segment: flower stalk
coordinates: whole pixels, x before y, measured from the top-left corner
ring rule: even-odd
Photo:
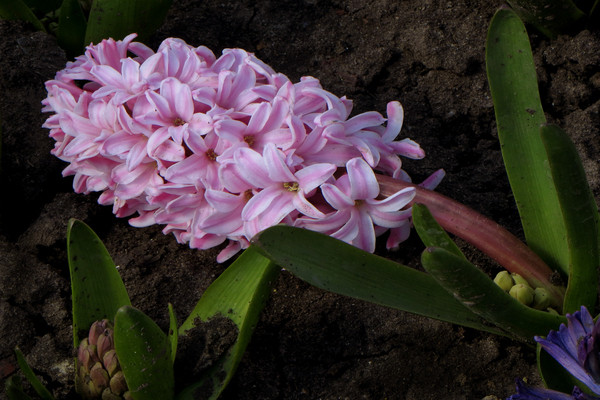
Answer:
[[[400,190],[411,187],[416,189],[416,195],[409,205],[416,203],[422,203],[426,205],[439,224],[447,231],[465,240],[489,256],[510,272],[521,275],[534,289],[540,287],[547,290],[555,306],[562,306],[565,288],[553,285],[550,281],[553,271],[545,264],[543,260],[521,241],[500,225],[462,204],[443,195],[417,185],[382,175],[377,175],[381,195],[388,196]]]

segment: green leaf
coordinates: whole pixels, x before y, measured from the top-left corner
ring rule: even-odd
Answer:
[[[442,248],[462,258],[467,259],[464,255],[443,229],[437,222],[425,204],[414,203],[412,207],[412,218],[416,231],[426,247],[437,247]]]
[[[35,16],[31,10],[20,0],[2,0],[0,3],[0,19],[9,20],[13,20],[26,21],[32,23],[35,28],[40,31],[46,32],[46,31],[39,19]]]
[[[23,390],[20,379],[18,375],[14,375],[10,377],[5,381],[5,386],[7,394],[9,400],[32,400],[31,397],[26,394]]]
[[[122,306],[131,304],[124,285],[116,268],[108,252],[96,234],[84,223],[74,219],[70,219],[67,235],[67,245],[73,303],[73,325],[74,347],[78,346],[81,339],[87,337],[89,329],[93,322],[106,318],[113,321],[117,310]]]
[[[173,307],[171,303],[169,303],[168,308],[170,320],[170,324],[169,331],[168,335],[171,346],[171,357],[173,364],[175,361],[177,351],[178,341],[179,333],[178,335],[177,321],[175,313]]]
[[[466,260],[440,248],[428,248],[422,253],[421,261],[423,266],[437,281],[441,285],[467,308],[478,315],[524,341],[532,342],[535,335],[545,335],[551,330],[557,330],[561,323],[566,323],[566,317],[535,310],[524,305],[506,293],[478,268]]]
[[[575,146],[565,131],[554,124],[545,124],[540,127],[541,138],[547,153],[551,175],[557,189],[558,198],[566,231],[566,241],[568,248],[570,270],[568,284],[563,307],[563,313],[572,313],[580,309],[582,305],[590,310],[594,310],[598,294],[598,272],[597,268],[600,263],[598,229],[598,208],[592,192],[588,183],[582,163]]]
[[[587,394],[594,395],[594,393],[590,391],[588,387],[572,375],[538,344],[536,354],[538,370],[544,384],[547,388],[569,394],[571,394],[574,386],[577,386]]]
[[[30,383],[36,392],[42,399],[47,400],[56,400],[52,394],[43,385],[38,379],[32,370],[27,363],[22,353],[18,347],[14,349],[17,361],[22,372],[26,378]]]
[[[23,0],[23,3],[28,7],[34,12],[42,16],[50,12],[57,10],[61,7],[61,0]]]
[[[116,314],[114,329],[114,340],[115,348],[133,400],[153,400],[158,399],[165,400],[174,399],[174,382],[173,365],[171,355],[171,344],[164,332],[158,327],[155,322],[142,312],[130,306],[125,306],[120,308]]]
[[[539,125],[546,122],[539,97],[535,68],[528,37],[523,23],[513,11],[501,8],[493,17],[488,33],[486,48],[487,73],[494,105],[500,143],[506,169],[521,218],[528,246],[543,259],[550,268],[568,274],[568,249],[564,238],[566,234],[555,188],[547,168],[547,157],[539,133]]]
[[[179,329],[180,335],[185,335],[187,331],[194,327],[194,321],[197,317],[204,321],[217,315],[223,316],[233,320],[239,331],[237,340],[228,353],[209,372],[214,388],[211,399],[217,399],[233,375],[249,342],[258,321],[260,313],[266,303],[271,290],[271,286],[278,277],[280,268],[258,253],[256,249],[252,246],[243,252],[241,256],[214,281],[205,292],[191,314]],[[193,399],[193,393],[205,380],[201,381],[184,389],[178,396],[177,400]]]
[[[558,34],[565,33],[577,23],[585,17],[585,13],[580,10],[571,0],[507,0],[514,11],[523,21],[532,25],[549,38],[555,39]]]
[[[253,238],[252,242],[264,255],[301,279],[319,288],[340,294],[440,320],[499,334],[506,335],[503,331],[486,323],[483,319],[472,313],[444,289],[429,275],[361,250],[344,242],[313,231],[280,225],[266,229]]]
[[[84,40],[86,32],[87,23],[85,17],[78,0],[64,0],[60,12],[59,23],[57,33],[57,43],[66,53],[68,59],[73,59],[77,56],[83,54],[85,45]]]
[[[95,45],[104,39],[112,38],[115,40],[120,40],[132,33],[138,33],[137,41],[145,42],[162,24],[165,17],[172,3],[172,0],[95,0],[92,6],[89,17],[87,30],[84,44],[94,43]]]

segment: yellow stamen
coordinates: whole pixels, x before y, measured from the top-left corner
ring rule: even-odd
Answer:
[[[184,122],[181,118],[177,117],[178,118],[175,118],[172,122],[174,126],[180,126],[185,124],[185,120]]]
[[[298,182],[287,182],[283,183],[284,188],[291,192],[298,191],[299,191],[299,186]]]
[[[205,154],[209,160],[215,161],[218,155],[217,155],[213,149],[208,149],[205,153]]]

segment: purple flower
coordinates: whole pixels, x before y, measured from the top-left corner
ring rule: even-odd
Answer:
[[[599,343],[600,323],[594,324],[592,317],[587,309],[583,305],[580,310],[566,316],[568,320],[568,326],[561,324],[558,332],[552,330],[546,338],[536,336],[535,340],[571,374],[583,383],[595,394],[600,395],[600,350]],[[575,387],[571,396],[551,390],[527,387],[521,381],[517,379],[517,395],[510,396],[511,400],[544,399],[562,399],[591,400],[600,398],[585,394],[579,388]]]
[[[506,400],[596,400],[600,398],[588,395],[584,393],[577,387],[574,388],[571,395],[556,391],[542,388],[538,388],[525,385],[522,380],[517,378],[516,380],[517,392],[518,393],[511,396]]]
[[[220,263],[248,246],[253,235],[270,226],[281,223],[306,227],[330,234],[368,251],[374,251],[376,237],[389,230],[388,248],[395,248],[408,237],[410,229],[410,209],[404,209],[414,194],[410,189],[381,200],[374,170],[410,182],[409,176],[403,171],[400,156],[418,159],[424,156],[423,150],[410,139],[396,140],[402,126],[403,111],[399,102],[390,102],[387,107],[387,119],[377,112],[368,112],[350,118],[353,103],[344,97],[339,98],[323,89],[317,79],[305,76],[295,84],[249,53],[239,49],[225,49],[218,59],[207,47],[193,47],[178,39],[171,38],[164,41],[156,53],[142,44],[133,42],[134,33],[122,41],[106,40],[91,46],[46,84],[48,96],[43,102],[43,111],[53,113],[44,124],[56,142],[52,154],[69,163],[62,175],[74,175],[74,190],[81,193],[101,192],[99,203],[113,206],[113,212],[120,218],[140,214],[129,220],[132,226],[164,225],[163,233],[173,233],[178,241],[194,248],[205,249],[230,241],[217,258]],[[424,183],[430,190],[438,184],[444,174],[437,173]]]

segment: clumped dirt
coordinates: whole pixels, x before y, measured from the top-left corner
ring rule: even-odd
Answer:
[[[180,37],[193,46],[205,45],[218,54],[227,47],[243,47],[295,81],[307,74],[318,78],[327,90],[354,100],[355,113],[375,110],[384,113],[387,101],[400,100],[407,115],[401,135],[419,142],[429,155],[422,161],[405,161],[405,168],[417,183],[441,167],[448,172],[438,191],[468,205],[522,237],[519,220],[503,167],[485,69],[484,48],[488,24],[500,2],[412,0],[400,1],[366,0],[176,0],[164,24],[149,43],[154,49],[166,37]],[[66,58],[52,38],[21,23],[0,21],[0,113],[2,117],[2,148],[0,214],[0,381],[16,372],[12,349],[18,344],[37,373],[59,399],[73,399],[70,296],[65,237],[68,218],[80,218],[96,230],[119,267],[134,306],[149,314],[164,330],[168,329],[167,302],[172,303],[180,320],[186,317],[209,284],[228,266],[215,263],[218,250],[198,251],[177,244],[173,237],[162,235],[160,227],[137,229],[113,217],[110,209],[96,204],[97,196],[72,193],[72,178],[61,178],[63,163],[49,154],[53,142],[41,126],[46,116],[39,113],[45,93],[43,83],[65,66]],[[284,399],[501,399],[513,393],[515,376],[539,385],[533,349],[511,340],[317,290],[284,271],[275,286],[237,373],[221,398],[229,400]],[[594,193],[598,195],[600,68],[600,36],[586,31],[550,41],[531,32],[531,37],[546,116],[567,130],[578,146]],[[398,252],[392,253],[379,246],[377,253],[416,268],[423,246],[414,233]],[[493,263],[461,242],[472,261],[491,273],[499,270]],[[2,384],[0,399],[6,399]]]

